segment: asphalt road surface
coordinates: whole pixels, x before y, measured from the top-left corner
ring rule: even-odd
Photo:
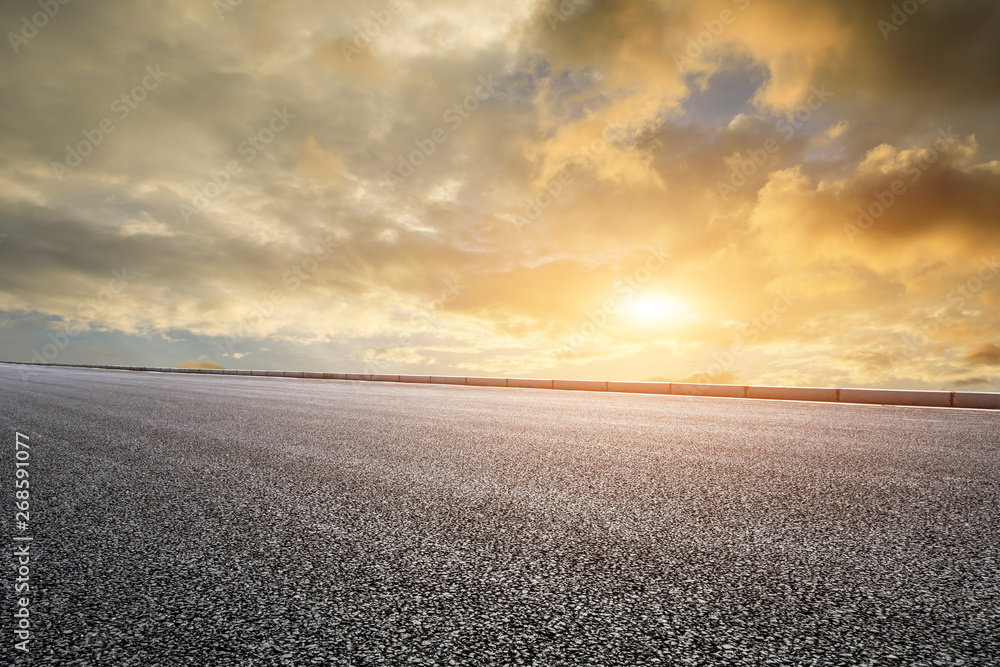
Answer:
[[[0,664],[29,664],[13,643],[14,430],[30,436],[32,581],[30,664],[135,666],[176,665],[1000,665],[1000,415],[996,412],[361,382],[185,375],[0,365],[0,470],[6,591]]]

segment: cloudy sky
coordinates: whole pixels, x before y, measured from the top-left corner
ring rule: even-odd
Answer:
[[[0,96],[0,359],[156,365],[211,361],[226,367],[615,379],[668,378],[750,383],[1000,390],[1000,4],[984,1],[758,0],[511,0],[504,2],[341,0],[194,0],[71,2],[12,0],[1,5]]]

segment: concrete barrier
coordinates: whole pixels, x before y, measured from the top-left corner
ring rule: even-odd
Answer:
[[[553,388],[559,390],[594,391],[607,392],[608,381],[572,380],[553,380]]]
[[[667,382],[646,382],[624,381],[607,381],[607,391],[611,392],[630,393],[663,394],[671,394],[671,383]]]
[[[553,380],[529,378],[507,378],[507,387],[530,388],[549,389],[553,389]]]
[[[1000,409],[1000,393],[970,392],[954,392],[953,407],[985,409]]]
[[[747,387],[739,385],[713,384],[679,383],[672,383],[671,393],[675,395],[714,397],[745,398],[747,394]]]
[[[430,376],[430,384],[466,385],[467,378],[464,376]]]
[[[470,377],[472,376],[466,378],[466,385],[479,386],[504,387],[508,386],[506,378],[484,377]]]
[[[865,389],[845,388],[840,390],[839,402],[847,403],[877,404],[932,407],[951,407],[951,392],[937,391]]]
[[[833,402],[838,401],[838,393],[837,388],[791,387],[748,386],[746,396],[748,398],[778,400]]]
[[[423,376],[419,375],[398,375],[398,382],[409,383],[431,383],[431,376],[427,375]]]
[[[0,362],[10,364],[102,369],[117,371],[135,371],[279,377],[446,384],[499,387],[509,387],[679,395],[829,402],[932,407],[949,407],[979,409],[1000,409],[1000,393],[845,388],[841,389],[809,387],[777,387],[658,382],[555,380],[528,378],[514,378],[326,373],[302,371],[291,371],[124,366],[73,364],[33,364],[29,362]]]

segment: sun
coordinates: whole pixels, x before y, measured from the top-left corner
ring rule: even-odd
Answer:
[[[689,310],[687,304],[679,299],[671,297],[655,295],[637,297],[628,307],[630,317],[640,323],[658,323],[677,319],[685,315]]]

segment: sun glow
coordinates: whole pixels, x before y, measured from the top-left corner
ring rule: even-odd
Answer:
[[[685,318],[690,314],[690,309],[684,301],[675,298],[662,296],[645,296],[635,299],[629,306],[628,311],[633,320],[642,323],[658,323]]]

